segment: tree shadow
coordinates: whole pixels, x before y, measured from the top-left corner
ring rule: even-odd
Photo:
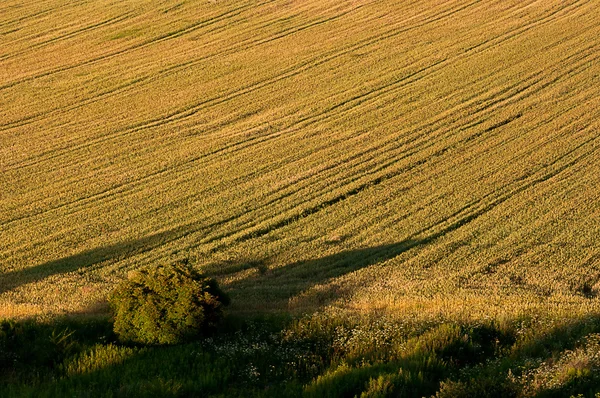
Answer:
[[[291,298],[317,285],[326,283],[338,277],[387,260],[395,257],[411,249],[428,242],[428,240],[406,240],[401,242],[367,248],[345,251],[328,256],[304,261],[300,261],[281,267],[269,270],[263,262],[253,260],[237,264],[220,271],[215,269],[211,274],[215,275],[230,274],[250,268],[255,268],[259,271],[254,276],[230,283],[227,287],[232,296],[232,304],[243,303],[241,310],[259,311],[285,308]],[[325,305],[337,297],[337,292],[328,292],[319,298],[319,305]]]
[[[0,294],[4,293],[30,283],[37,282],[57,274],[67,273],[86,268],[105,261],[114,261],[121,260],[130,256],[145,252],[180,238],[188,234],[193,231],[192,225],[185,225],[180,227],[151,235],[135,240],[131,240],[107,246],[91,249],[77,254],[30,267],[0,274]]]

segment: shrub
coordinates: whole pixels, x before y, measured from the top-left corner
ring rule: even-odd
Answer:
[[[114,315],[114,329],[121,341],[147,344],[175,344],[193,340],[213,328],[222,316],[222,306],[229,304],[229,299],[220,289],[216,281],[200,274],[185,264],[176,264],[172,265],[162,265],[149,270],[143,270],[136,273],[117,287],[109,299]]]

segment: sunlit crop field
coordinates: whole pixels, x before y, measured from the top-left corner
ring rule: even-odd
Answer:
[[[7,0],[0,3],[0,317],[103,312],[107,295],[131,270],[186,259],[219,281],[232,298],[230,311],[240,313],[385,313],[413,320],[472,320],[530,315],[579,315],[600,312],[600,2],[596,0],[370,1],[124,0],[31,1]]]

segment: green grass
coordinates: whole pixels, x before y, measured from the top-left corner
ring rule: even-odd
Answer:
[[[3,322],[0,331],[0,357],[2,396],[21,397],[99,396],[104,397],[150,396],[312,396],[319,397],[362,396],[430,396],[549,397],[582,396],[593,397],[600,392],[598,347],[600,335],[600,318],[590,317],[571,321],[523,319],[503,323],[411,325],[404,320],[376,317],[338,318],[322,313],[294,320],[287,318],[229,318],[215,334],[197,342],[167,347],[124,345],[117,342],[106,319],[57,318],[52,321]]]

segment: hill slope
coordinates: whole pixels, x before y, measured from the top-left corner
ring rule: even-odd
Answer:
[[[28,2],[9,0],[0,4],[0,265],[0,316],[90,311],[130,269],[187,257],[220,280],[233,297],[233,311],[312,311],[323,307],[354,312],[381,310],[417,318],[474,319],[536,313],[589,313],[599,310],[600,236],[600,14],[598,1],[328,1],[56,1]]]

